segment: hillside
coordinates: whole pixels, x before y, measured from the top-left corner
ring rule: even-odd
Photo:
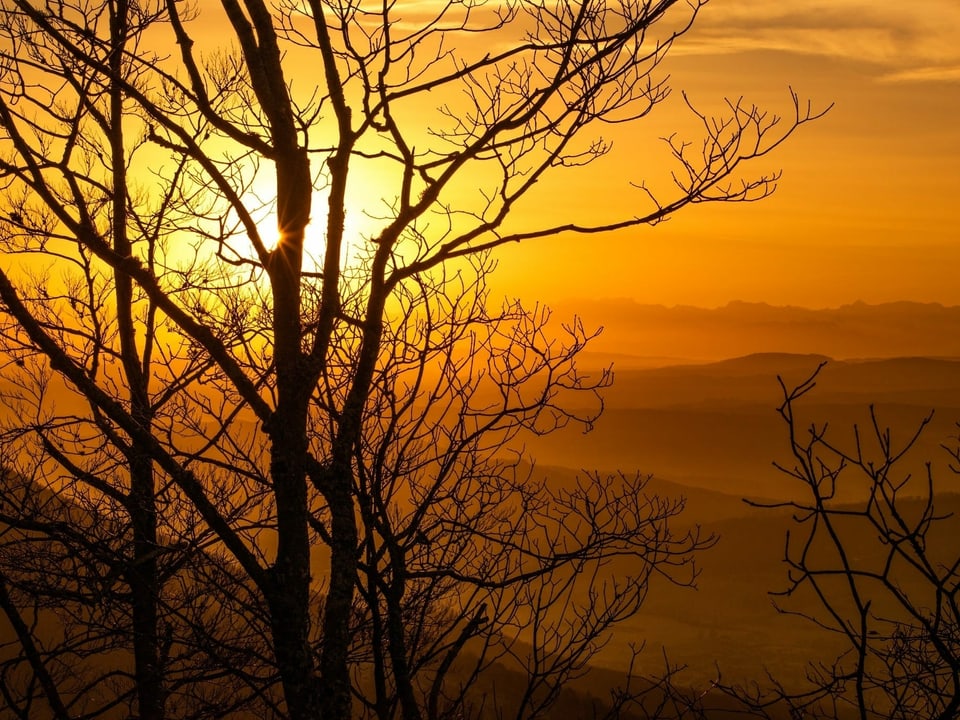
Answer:
[[[710,682],[719,667],[729,681],[762,678],[768,669],[785,681],[800,683],[811,660],[831,660],[843,646],[840,639],[821,630],[801,616],[778,613],[773,602],[793,612],[823,616],[821,606],[810,594],[800,594],[787,598],[770,595],[788,588],[787,566],[783,562],[786,531],[797,528],[788,512],[774,509],[755,512],[746,509],[743,516],[702,523],[702,531],[718,535],[718,543],[698,558],[701,571],[696,591],[661,583],[653,588],[641,613],[621,627],[598,661],[614,667],[627,655],[629,642],[646,641],[648,650],[644,662],[651,669],[662,663],[662,652],[689,669],[684,681],[694,685]],[[939,529],[939,541],[960,534],[960,494],[937,495],[935,502],[939,515],[947,516]],[[879,561],[887,550],[872,537],[860,536],[860,541],[849,545],[862,567]],[[686,522],[699,523],[694,505],[688,509]],[[914,586],[909,579],[903,587],[909,592]],[[955,548],[944,548],[955,559]]]
[[[762,679],[768,669],[792,683],[800,680],[810,659],[830,660],[841,647],[836,638],[818,631],[801,617],[778,614],[768,592],[785,588],[784,539],[793,521],[785,510],[756,508],[743,502],[744,497],[775,500],[795,497],[801,487],[773,467],[774,460],[790,465],[786,428],[776,409],[783,399],[777,376],[789,385],[800,382],[826,360],[815,390],[798,405],[800,432],[811,422],[829,422],[831,436],[839,445],[852,449],[854,423],[865,429],[864,453],[877,455],[876,441],[869,439],[871,403],[882,427],[890,426],[894,448],[907,442],[918,425],[933,410],[933,419],[904,461],[904,469],[922,477],[926,460],[932,460],[940,513],[949,514],[947,538],[960,536],[960,478],[947,467],[949,456],[940,445],[955,443],[960,415],[960,360],[918,357],[832,360],[823,355],[764,352],[716,362],[644,367],[639,363],[617,371],[615,385],[606,392],[607,411],[590,434],[570,428],[550,436],[525,438],[525,450],[537,460],[533,473],[559,487],[575,482],[580,468],[650,474],[645,492],[686,501],[685,511],[672,526],[679,532],[698,527],[704,536],[715,535],[719,541],[696,559],[701,570],[696,591],[655,581],[641,613],[622,624],[601,652],[596,672],[567,688],[555,717],[589,716],[625,668],[632,645],[647,644],[637,671],[652,675],[662,670],[665,657],[688,668],[678,681],[688,687],[706,687],[719,668],[728,680]],[[508,689],[520,683],[515,669],[502,665],[492,668],[482,681]],[[841,485],[836,502],[849,502],[863,495],[863,485]],[[865,535],[856,547],[858,560],[873,561],[879,556]],[[810,597],[793,597],[790,610],[812,614],[817,607]],[[603,572],[630,574],[630,565],[613,562]],[[10,639],[10,629],[0,621],[0,644]],[[7,501],[19,507],[19,495]],[[612,358],[595,356],[601,365]],[[203,571],[202,563],[187,572]]]
[[[552,435],[527,438],[526,449],[540,463],[579,468],[638,470],[667,480],[741,496],[789,497],[793,491],[788,480],[773,469],[772,462],[790,463],[787,427],[777,410],[784,397],[776,376],[782,375],[788,388],[809,376],[825,358],[811,355],[760,354],[714,363],[616,371],[614,384],[605,394],[606,411],[590,434],[572,426]],[[853,449],[855,424],[862,429],[863,449],[868,456],[879,454],[870,411],[873,405],[880,429],[890,428],[894,446],[904,446],[931,411],[934,417],[905,461],[919,468],[929,458],[942,466],[949,457],[940,446],[955,442],[960,411],[960,360],[900,358],[876,360],[828,361],[814,388],[796,407],[798,431],[805,432],[810,423],[829,423],[830,435],[838,445]],[[947,490],[955,486],[953,473],[940,472]],[[841,488],[841,497],[854,497],[857,488]]]
[[[897,477],[925,478],[925,463],[930,460],[940,514],[952,515],[930,546],[949,550],[960,531],[960,477],[949,468],[951,457],[943,446],[956,448],[960,412],[960,360],[917,357],[839,360],[808,354],[763,353],[710,363],[689,363],[658,368],[630,366],[617,372],[614,385],[606,394],[607,411],[589,434],[571,428],[555,435],[528,439],[527,448],[541,463],[578,468],[637,470],[653,475],[647,491],[687,499],[687,507],[675,527],[699,526],[703,534],[715,533],[720,541],[698,558],[701,571],[696,592],[663,582],[653,587],[642,612],[622,627],[606,648],[599,662],[615,668],[625,660],[631,643],[647,642],[644,670],[662,666],[664,651],[672,661],[687,666],[686,683],[708,683],[720,667],[728,680],[759,679],[767,669],[792,682],[799,682],[810,659],[830,660],[843,647],[838,638],[818,630],[802,617],[777,613],[769,592],[787,588],[787,567],[783,562],[786,533],[795,525],[788,510],[754,508],[740,501],[744,496],[784,499],[798,498],[804,486],[773,468],[774,460],[792,467],[786,424],[776,411],[783,398],[777,375],[789,386],[801,381],[826,360],[814,390],[797,404],[799,438],[803,438],[810,423],[828,427],[828,437],[847,451],[855,450],[854,424],[861,428],[861,448],[867,460],[881,458],[870,410],[872,405],[881,431],[888,427],[894,451],[907,444],[927,415],[933,417],[910,452],[899,462]],[[877,562],[883,550],[869,533],[850,536],[851,547],[858,562]],[[865,495],[864,481],[844,474],[834,502],[851,502]],[[800,595],[783,602],[794,612],[815,614],[818,606],[812,597]],[[539,466],[562,480],[572,471]],[[906,485],[905,497],[924,488]]]

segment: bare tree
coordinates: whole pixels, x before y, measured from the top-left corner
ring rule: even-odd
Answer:
[[[138,642],[133,583],[132,531],[123,506],[115,499],[92,494],[53,494],[39,479],[8,471],[0,499],[0,607],[11,629],[0,657],[0,683],[6,715],[35,718],[38,706],[49,705],[55,717],[131,717],[142,704],[136,652]],[[194,542],[167,537],[153,549],[158,568],[157,674],[162,695],[161,703],[179,717],[271,717],[279,699],[268,692],[276,680],[258,597],[253,595],[243,577],[230,572],[230,565],[205,552],[203,538],[193,537]]]
[[[404,298],[402,317],[390,318],[389,356],[370,400],[363,439],[356,453],[363,550],[359,564],[365,646],[371,654],[356,666],[358,701],[375,717],[421,718],[461,717],[477,696],[468,689],[495,662],[516,674],[515,697],[489,701],[501,716],[538,718],[553,704],[565,682],[583,674],[614,624],[637,613],[654,573],[687,585],[696,578],[691,555],[712,541],[694,534],[672,535],[668,523],[683,505],[645,493],[646,478],[587,476],[565,487],[541,478],[517,456],[504,456],[518,432],[546,433],[570,422],[592,422],[592,415],[578,417],[565,408],[564,395],[597,392],[610,382],[607,372],[592,378],[579,374],[573,361],[589,338],[578,324],[551,330],[546,310],[527,312],[514,303],[490,315],[482,289],[456,293],[430,286]]]
[[[777,684],[774,690],[736,688],[732,691],[762,716],[773,708],[789,708],[795,717],[918,718],[955,719],[960,709],[960,555],[957,551],[956,497],[935,481],[935,462],[927,461],[919,468],[909,453],[932,417],[923,420],[912,435],[897,439],[871,406],[871,425],[864,430],[855,426],[852,444],[843,444],[824,422],[802,427],[797,417],[799,401],[812,390],[821,367],[793,390],[786,387],[780,413],[788,427],[793,463],[779,468],[797,484],[797,500],[776,505],[792,510],[793,524],[786,540],[785,561],[789,570],[789,586],[776,594],[779,610],[804,616],[817,626],[843,640],[844,651],[834,659],[814,659],[809,666],[807,688]],[[839,490],[860,489],[864,499],[856,502],[836,502]],[[960,455],[955,447],[944,446],[955,460]]]
[[[251,596],[249,622],[263,626],[287,716],[298,718],[350,718],[358,645],[370,625],[375,715],[438,716],[459,702],[443,679],[463,648],[478,647],[475,666],[512,651],[510,632],[533,648],[524,666],[532,683],[517,713],[535,713],[595,650],[607,628],[639,607],[649,575],[685,563],[699,540],[666,535],[665,523],[680,507],[642,496],[641,481],[586,479],[574,489],[530,482],[493,454],[522,429],[544,432],[573,418],[561,396],[593,393],[607,381],[578,376],[572,360],[589,336],[573,324],[565,346],[547,338],[542,310],[491,312],[481,291],[489,251],[503,244],[571,233],[587,235],[658,222],[690,203],[756,200],[772,193],[779,175],[741,176],[742,163],[766,154],[816,114],[793,98],[793,115],[785,120],[738,101],[719,117],[700,116],[704,134],[693,143],[670,137],[673,192],[657,195],[638,177],[639,205],[626,215],[588,224],[567,215],[520,222],[514,213],[548,174],[570,173],[611,151],[596,129],[642,119],[669,95],[660,63],[696,17],[703,3],[637,2],[399,4],[356,2],[229,0],[192,7],[174,0],[9,1],[0,10],[0,166],[6,206],[0,236],[5,251],[0,286],[10,396],[10,435],[56,471],[42,482],[51,491],[112,498],[130,543],[121,552],[132,620],[136,708],[141,718],[172,714],[162,660],[165,572],[158,548],[203,545]],[[636,574],[599,590],[603,562],[621,554],[638,559]],[[39,649],[30,688],[53,685]]]

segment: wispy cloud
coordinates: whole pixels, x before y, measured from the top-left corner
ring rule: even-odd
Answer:
[[[913,0],[906,2],[891,0],[792,0],[788,2],[771,2],[767,0],[715,0],[704,9],[700,24],[676,50],[688,54],[732,53],[753,50],[774,50],[827,56],[876,64],[880,79],[894,81],[957,80],[960,66],[960,3],[955,0]]]
[[[892,73],[885,75],[882,79],[887,82],[960,82],[960,65],[948,66],[919,67]]]

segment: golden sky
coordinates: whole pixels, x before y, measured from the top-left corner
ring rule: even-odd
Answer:
[[[743,97],[779,113],[792,113],[788,85],[818,106],[836,103],[826,118],[804,128],[775,154],[758,162],[757,171],[780,168],[785,172],[776,196],[758,204],[698,206],[655,228],[640,228],[611,237],[566,238],[501,249],[496,290],[549,302],[580,298],[619,297],[650,303],[720,306],[734,299],[825,308],[859,300],[873,303],[908,299],[960,305],[960,231],[955,214],[960,210],[960,2],[948,0],[714,0],[705,7],[696,27],[676,47],[669,64],[674,90],[685,90],[696,105],[708,108],[726,96]],[[569,188],[543,200],[545,213],[571,203],[596,216],[627,207],[636,196],[628,180],[662,181],[669,167],[651,157],[649,140],[684,124],[677,102],[613,136],[615,151]]]
[[[645,303],[719,306],[737,300],[827,308],[860,300],[870,303],[907,300],[960,304],[960,234],[954,214],[960,203],[960,1],[951,0],[709,0],[692,31],[678,41],[662,69],[671,73],[672,98],[640,122],[602,129],[614,150],[585,171],[562,172],[539,184],[536,196],[518,211],[520,226],[551,225],[568,221],[614,221],[650,210],[630,181],[666,188],[672,166],[660,137],[678,130],[696,139],[680,90],[700,109],[718,108],[724,97],[741,97],[779,114],[793,114],[789,87],[818,109],[834,103],[829,115],[803,128],[780,149],[752,165],[758,174],[782,168],[783,177],[775,196],[760,203],[690,207],[657,228],[639,227],[610,236],[570,236],[499,248],[499,268],[492,282],[494,293],[555,304],[583,298],[625,298]],[[205,0],[196,26],[212,45],[223,43],[225,18],[216,0]],[[354,173],[355,188],[365,198],[376,180]],[[354,207],[347,220],[363,235],[365,208]],[[396,11],[407,21],[422,5],[415,2]],[[314,209],[314,225],[322,227],[323,201]],[[508,39],[480,37],[483,43]]]

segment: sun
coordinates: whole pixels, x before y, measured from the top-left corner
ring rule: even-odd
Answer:
[[[349,185],[340,263],[341,269],[361,265],[374,241],[391,218],[388,187],[381,175],[357,169]],[[282,232],[279,226],[276,208],[276,181],[264,174],[252,183],[250,188],[242,197],[246,209],[253,219],[259,236],[268,250],[272,250],[280,240]],[[328,217],[329,213],[329,197],[325,188],[318,188],[312,194],[310,221],[305,229],[303,271],[310,273],[319,273],[325,260]],[[230,247],[233,255],[243,263],[255,263],[257,259],[252,238],[238,225],[238,232]]]

